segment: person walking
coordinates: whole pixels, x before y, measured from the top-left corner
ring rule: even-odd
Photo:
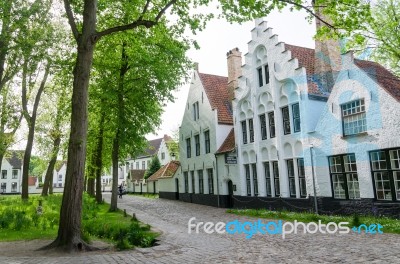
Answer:
[[[119,198],[122,199],[123,188],[122,185],[123,184],[119,185],[118,190],[119,194]]]

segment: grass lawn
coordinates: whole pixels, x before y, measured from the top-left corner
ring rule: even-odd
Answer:
[[[57,235],[59,219],[59,211],[61,204],[62,195],[53,195],[44,198],[38,195],[31,195],[28,202],[22,202],[19,196],[8,196],[0,197],[0,241],[30,240],[35,239],[54,239]],[[150,230],[150,226],[139,222],[130,216],[124,216],[123,211],[109,212],[109,204],[97,204],[94,199],[84,194],[82,221],[83,238],[88,242],[93,239],[101,239],[115,244],[116,248],[121,249],[128,249],[136,246],[143,247],[147,247],[152,246],[155,242],[158,234]],[[41,210],[38,209],[39,201],[42,205]]]
[[[319,219],[324,224],[331,222],[339,223],[340,222],[349,222],[349,227],[358,226],[362,224],[370,225],[371,224],[380,224],[383,226],[382,231],[385,233],[393,233],[400,234],[400,220],[392,218],[384,217],[362,216],[337,216],[321,215],[317,215],[313,213],[301,213],[285,211],[271,211],[263,209],[228,209],[227,212],[228,213],[245,216],[260,218],[273,219],[291,221],[297,220],[298,222],[302,222],[306,223],[311,222],[318,222]]]

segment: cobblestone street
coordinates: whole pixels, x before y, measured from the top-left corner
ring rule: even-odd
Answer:
[[[243,235],[215,234],[188,234],[188,220],[196,216],[196,222],[228,222],[237,219],[242,222],[256,220],[225,213],[225,209],[216,208],[194,204],[158,199],[151,199],[126,195],[119,202],[118,207],[126,210],[131,216],[134,212],[138,219],[149,224],[162,233],[159,239],[158,246],[121,252],[105,252],[85,253],[73,255],[43,255],[39,252],[34,257],[21,255],[12,257],[6,254],[1,248],[4,244],[0,243],[0,263],[125,263],[280,263],[400,263],[400,236],[389,234],[377,235],[353,234],[340,235],[308,234],[288,235],[287,239],[282,239],[280,235],[256,235],[247,240]],[[105,199],[109,200],[111,194],[106,194]]]

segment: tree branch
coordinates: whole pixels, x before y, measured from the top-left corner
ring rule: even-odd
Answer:
[[[41,83],[35,98],[32,115],[33,120],[34,119],[36,119],[36,117],[38,106],[40,101],[41,95],[43,91],[49,74],[50,66],[50,62],[48,61],[46,66],[44,76]]]
[[[78,41],[79,35],[79,34],[75,20],[72,10],[69,0],[64,0],[64,5],[65,9],[68,19],[68,21],[70,25],[73,35],[76,41]]]
[[[337,29],[334,26],[325,20],[320,17],[322,16],[317,15],[310,7],[302,5],[293,1],[287,0],[280,0],[278,1],[282,2],[296,6],[301,8],[302,9],[303,9],[310,14],[323,23],[327,26],[332,29]]]
[[[157,24],[163,15],[164,15],[168,8],[172,6],[178,0],[171,0],[160,10],[154,20],[146,20],[142,19],[144,14],[143,12],[140,17],[135,21],[129,24],[109,28],[96,34],[95,39],[98,40],[102,37],[110,34],[136,28],[140,26],[145,26],[146,28],[150,28]],[[145,6],[143,10],[145,12],[147,12],[148,6],[147,6],[150,1],[147,1]]]
[[[150,0],[147,0],[143,10],[140,17],[139,16],[139,20],[142,20],[143,18],[143,17],[147,11],[148,8],[150,3]]]

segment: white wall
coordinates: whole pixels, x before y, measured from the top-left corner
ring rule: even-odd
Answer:
[[[17,178],[13,180],[13,168],[6,158],[3,158],[2,163],[0,178],[0,193],[2,192],[1,185],[1,183],[5,183],[6,187],[5,192],[7,193],[11,193],[12,191],[12,183],[17,183],[16,191],[14,192],[21,192],[22,171],[21,169],[15,169],[17,172]],[[7,178],[5,179],[1,179],[3,171],[7,171]]]

